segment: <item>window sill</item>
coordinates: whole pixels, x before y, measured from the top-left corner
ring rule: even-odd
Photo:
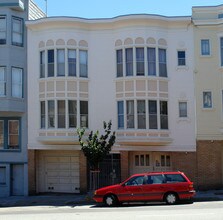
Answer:
[[[185,65],[186,66],[177,66],[175,69],[177,70],[175,71],[186,70],[188,71],[189,70],[189,66]]]

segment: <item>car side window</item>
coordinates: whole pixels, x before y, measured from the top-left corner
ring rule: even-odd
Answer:
[[[145,180],[145,176],[136,176],[138,177],[134,177],[129,180],[124,184],[127,186],[132,186],[143,185]]]
[[[164,183],[164,179],[163,175],[149,175],[147,180],[147,184],[160,184]]]
[[[166,182],[166,183],[170,183],[183,182],[187,182],[187,180],[180,174],[165,174]]]

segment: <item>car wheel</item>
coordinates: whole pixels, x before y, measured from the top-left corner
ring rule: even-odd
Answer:
[[[176,194],[174,193],[167,193],[165,197],[165,202],[169,205],[173,205],[177,203],[178,198]]]
[[[105,195],[104,201],[105,205],[109,207],[115,206],[118,205],[118,200],[116,196],[111,194],[106,196]]]

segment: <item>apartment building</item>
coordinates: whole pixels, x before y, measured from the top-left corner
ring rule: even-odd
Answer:
[[[196,176],[196,155],[195,116],[193,28],[190,17],[167,17],[155,15],[128,15],[107,19],[86,19],[70,17],[51,17],[27,22],[28,36],[28,138],[29,164],[29,193],[50,192],[62,192],[77,193],[86,191],[88,187],[88,169],[85,157],[81,151],[76,131],[80,127],[84,127],[88,130],[102,130],[103,121],[112,120],[112,129],[116,131],[117,139],[111,153],[101,165],[102,173],[100,179],[103,185],[119,182],[134,173],[147,171],[168,170],[181,170],[194,180]]]
[[[194,26],[194,37],[195,59],[195,75],[196,101],[197,141],[197,157],[198,179],[198,185],[205,189],[212,188],[218,188],[222,187],[223,181],[223,103],[223,28],[223,5],[218,6],[204,7],[192,7],[192,19]]]
[[[25,23],[26,19],[33,19],[42,17],[44,15],[32,1],[20,0],[0,0],[0,197],[15,195],[28,195],[28,168],[27,145],[27,55],[27,37]]]

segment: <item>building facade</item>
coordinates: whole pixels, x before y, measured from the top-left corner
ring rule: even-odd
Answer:
[[[103,121],[112,120],[112,129],[116,131],[117,139],[111,153],[102,165],[100,169],[106,168],[107,173],[100,177],[104,185],[109,184],[123,180],[131,174],[146,171],[179,170],[183,171],[196,182],[196,157],[194,71],[193,28],[190,17],[168,17],[148,15],[129,15],[108,19],[86,19],[67,17],[46,18],[27,22],[28,36],[28,139],[29,165],[29,193],[52,192],[62,192],[77,193],[86,191],[88,187],[88,169],[85,157],[80,150],[76,129],[83,126],[89,130],[102,130]]]
[[[197,138],[197,159],[198,179],[198,183],[201,187],[201,189],[216,188],[221,188],[223,183],[223,123],[223,48],[223,13],[222,15],[223,5],[218,6],[206,7],[192,7],[192,19],[194,26],[194,37],[195,59],[195,67],[196,103]]]
[[[0,197],[3,197],[13,195],[28,195],[28,168],[27,145],[27,65],[27,34],[25,24],[26,19],[40,18],[43,14],[32,1],[18,0],[0,0]]]

